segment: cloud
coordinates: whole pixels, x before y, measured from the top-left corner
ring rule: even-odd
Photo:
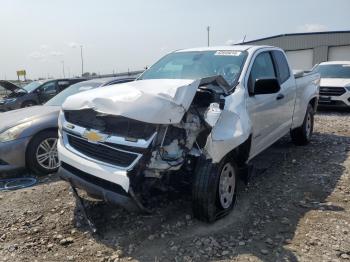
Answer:
[[[305,24],[297,27],[297,32],[318,32],[327,31],[328,29],[329,28],[325,25],[321,24]]]
[[[30,52],[29,57],[36,60],[40,60],[45,58],[47,56],[43,53],[38,51],[35,51],[31,53]]]
[[[48,54],[51,56],[56,57],[63,56],[63,53],[58,51],[52,51]]]
[[[48,45],[44,44],[42,44],[41,46],[40,44],[40,49],[43,50],[47,50],[48,49]]]
[[[72,42],[68,43],[68,46],[72,48],[75,48],[79,46],[79,44],[75,42]]]

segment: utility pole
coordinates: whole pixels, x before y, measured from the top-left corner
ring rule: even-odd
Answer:
[[[64,61],[61,61],[62,65],[63,74],[63,78],[65,78],[65,70]]]
[[[81,74],[83,77],[84,72],[83,59],[83,47],[84,46],[80,45],[81,57],[81,72],[82,70]]]
[[[209,48],[210,45],[210,26],[207,26],[207,44]]]

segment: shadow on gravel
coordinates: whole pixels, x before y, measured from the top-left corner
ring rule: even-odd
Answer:
[[[120,209],[106,204],[89,201],[84,201],[89,205],[88,214],[96,224],[99,233],[94,236],[97,241],[115,249],[122,249],[124,254],[140,261],[196,261],[223,260],[250,257],[258,258],[262,261],[299,261],[297,251],[303,247],[294,247],[289,245],[295,234],[298,224],[307,212],[314,210],[322,211],[343,212],[342,208],[329,203],[327,198],[335,188],[344,171],[343,163],[350,148],[350,137],[319,133],[315,133],[310,145],[303,147],[295,147],[286,136],[254,160],[255,172],[248,186],[241,189],[237,205],[234,211],[228,216],[213,224],[205,224],[190,218],[191,212],[191,204],[189,195],[179,193],[156,199],[156,212],[150,216],[144,216],[129,213]],[[89,230],[77,208],[75,214],[75,223],[83,231]]]

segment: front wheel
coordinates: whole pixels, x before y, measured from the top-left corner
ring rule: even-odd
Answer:
[[[236,201],[238,170],[234,161],[226,157],[218,164],[213,164],[211,161],[201,157],[198,162],[193,183],[192,196],[192,204],[194,216],[201,221],[212,222],[223,216],[227,215],[231,211],[234,206]]]
[[[293,143],[297,145],[305,145],[309,143],[311,139],[313,133],[314,121],[314,112],[313,107],[309,104],[306,112],[302,126],[299,127],[295,129],[291,130],[290,134],[292,139]]]
[[[57,149],[57,145],[58,137],[57,131],[49,130],[48,131],[44,131],[36,135],[32,140],[28,146],[27,153],[27,163],[29,168],[35,173],[42,175],[52,173],[58,170],[59,164]]]

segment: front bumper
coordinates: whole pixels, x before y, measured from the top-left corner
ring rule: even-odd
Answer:
[[[98,197],[103,200],[117,205],[122,207],[132,212],[135,212],[140,210],[136,203],[121,187],[117,185],[102,179],[97,178],[91,175],[69,165],[62,161],[58,173],[60,178],[68,182],[73,186],[77,188],[85,190],[88,193]]]
[[[319,102],[319,106],[323,106],[342,107],[350,107],[350,90],[349,92],[346,88],[346,92],[343,94],[339,96],[320,96]]]
[[[18,108],[18,106],[16,102],[12,103],[0,103],[0,112],[3,112],[13,110]]]
[[[127,171],[119,169],[93,161],[75,154],[66,148],[63,144],[62,139],[59,139],[58,148],[59,157],[61,164],[58,173],[61,178],[75,187],[85,190],[88,193],[98,197],[108,202],[121,206],[130,211],[138,211],[140,210],[134,199],[129,196],[129,179],[127,175]]]
[[[25,168],[26,164],[26,150],[27,146],[30,141],[31,137],[27,137],[25,138],[17,139],[12,141],[6,142],[0,142],[0,172],[5,172],[12,171]]]
[[[101,179],[121,186],[121,187],[125,192],[129,192],[129,186],[130,182],[127,175],[127,171],[118,169],[117,168],[90,160],[88,157],[84,157],[76,154],[69,150],[64,146],[62,138],[60,138],[58,144],[57,144],[59,160],[64,163],[73,167],[85,173],[90,174],[97,178],[97,179]]]

